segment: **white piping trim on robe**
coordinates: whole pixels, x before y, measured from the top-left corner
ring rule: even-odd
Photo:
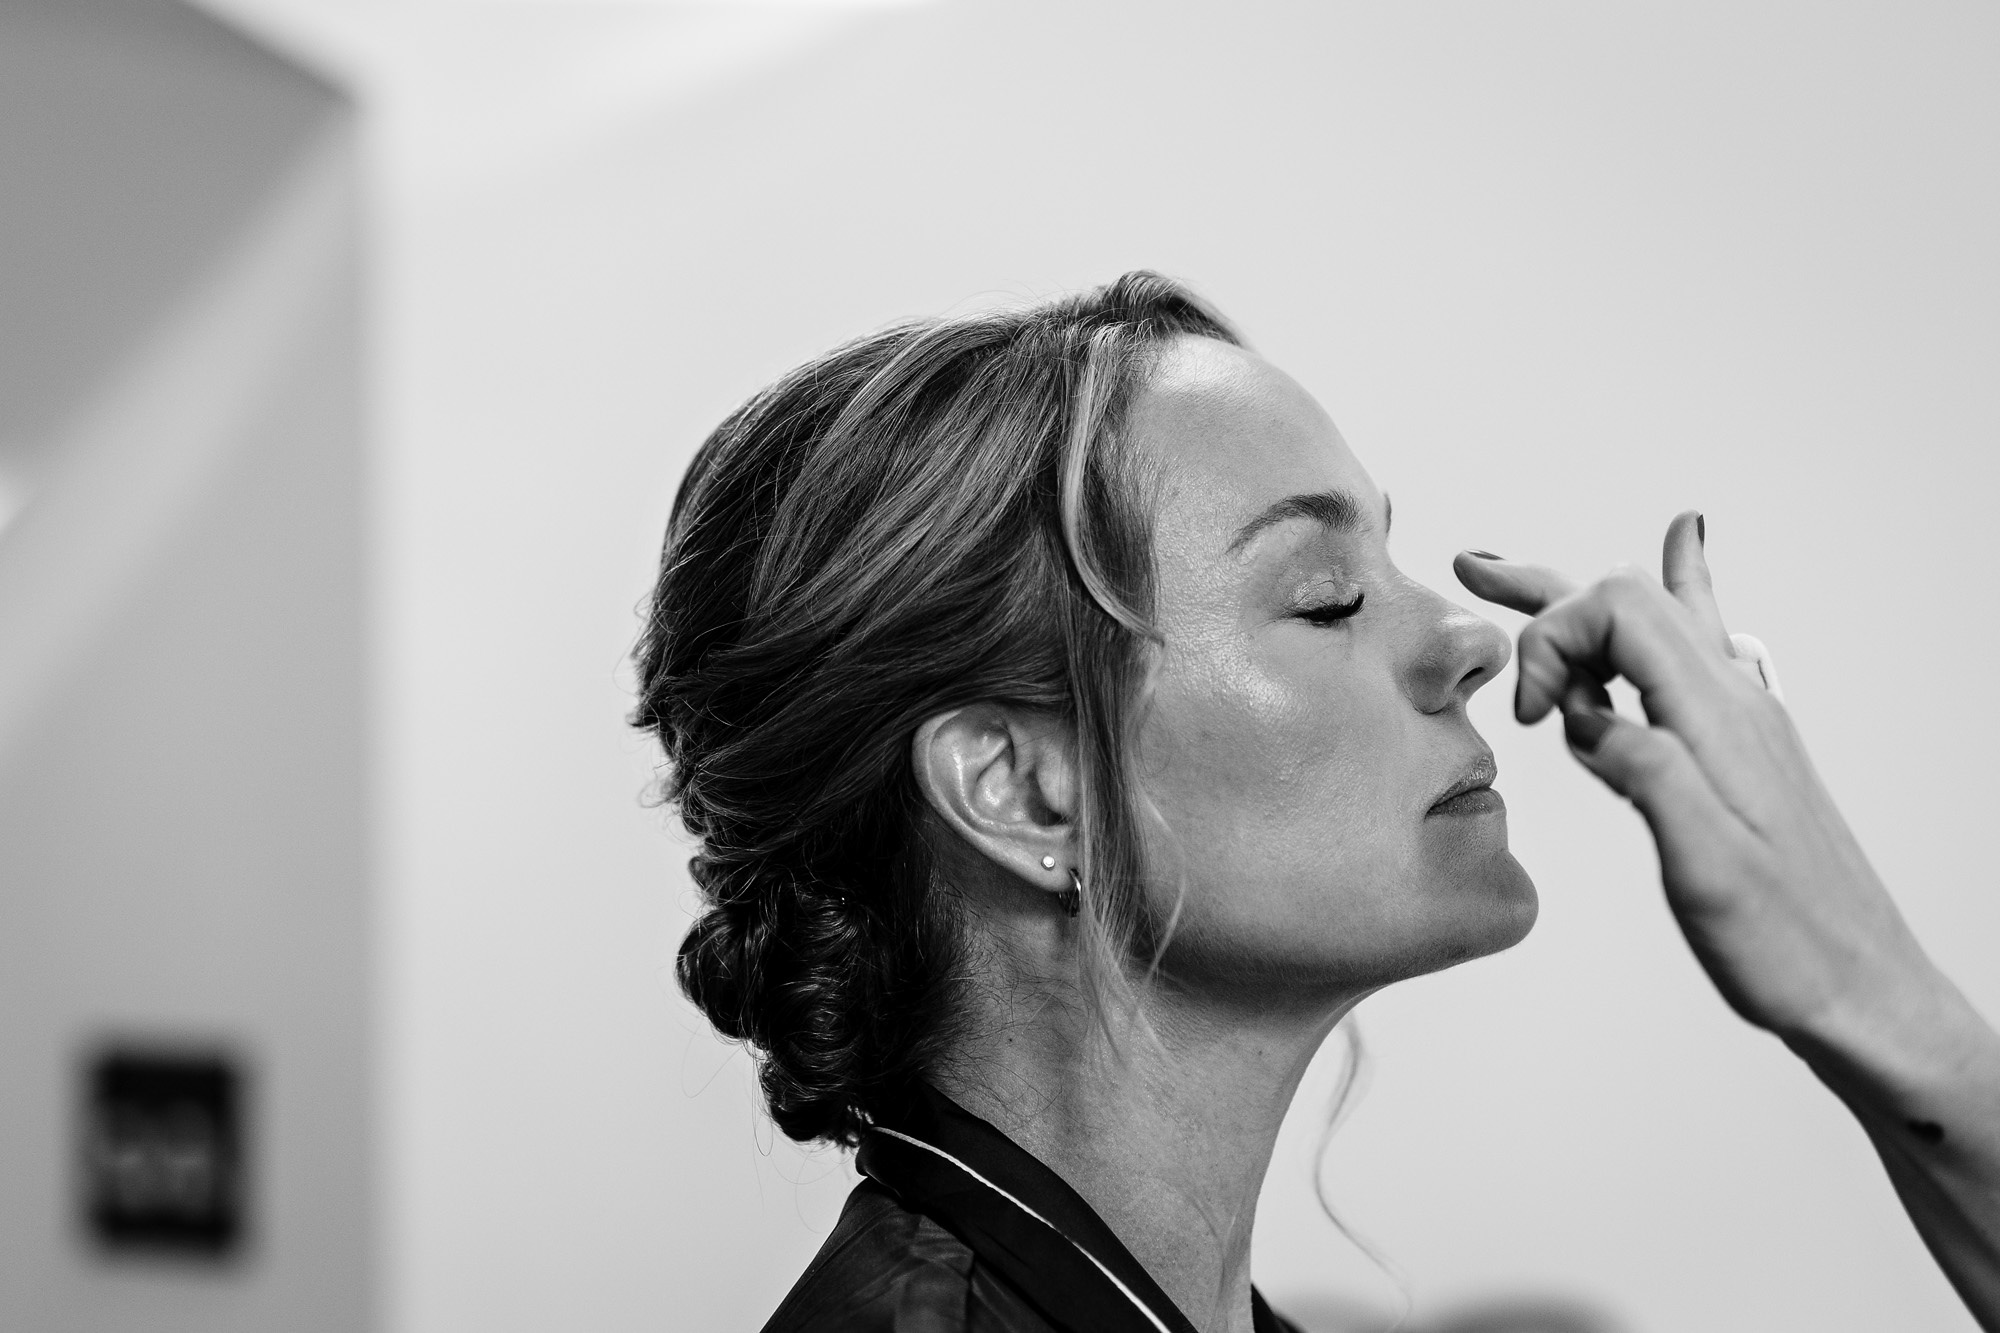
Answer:
[[[1025,1213],[1062,1237],[1096,1266],[1104,1275],[1151,1323],[1161,1333],[1172,1333],[1155,1312],[1086,1248],[1068,1236],[1029,1206],[983,1176],[958,1158],[922,1140],[878,1125],[875,1130],[923,1149],[947,1161],[972,1178],[1001,1196]]]

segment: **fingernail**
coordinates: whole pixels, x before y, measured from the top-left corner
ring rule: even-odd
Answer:
[[[1600,708],[1591,707],[1564,711],[1564,731],[1568,743],[1580,753],[1588,754],[1595,750],[1611,727],[1614,719],[1612,713]]]
[[[1505,558],[1492,552],[1481,549],[1472,548],[1468,548],[1467,553],[1481,559],[1492,560],[1500,560]]]
[[[1705,516],[1697,513],[1697,529],[1698,541],[1705,546]]]

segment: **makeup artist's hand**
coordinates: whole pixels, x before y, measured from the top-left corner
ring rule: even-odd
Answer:
[[[1560,708],[1571,750],[1584,765],[1640,809],[1656,839],[1667,898],[1692,947],[1725,997],[1747,1020],[1785,1036],[1930,971],[1929,964],[1817,776],[1785,708],[1764,689],[1751,664],[1736,661],[1705,563],[1702,519],[1691,511],[1676,518],[1666,532],[1663,582],[1637,569],[1623,569],[1584,587],[1546,567],[1460,554],[1455,571],[1472,592],[1537,618],[1520,633],[1515,715],[1529,725]],[[1638,688],[1650,726],[1614,715],[1604,682],[1621,675]]]
[[[1862,1119],[1924,1237],[1986,1329],[2000,1330],[2000,1039],[1932,963],[1913,936],[1820,780],[1783,705],[1766,690],[1753,664],[1737,660],[1715,600],[1699,515],[1688,511],[1667,528],[1662,582],[1627,568],[1583,587],[1549,568],[1462,552],[1454,569],[1471,592],[1536,617],[1520,634],[1516,716],[1529,725],[1560,708],[1570,749],[1582,764],[1636,806],[1654,834],[1667,900],[1690,945],[1722,994],[1743,1017],[1783,1038]],[[1639,690],[1647,722],[1615,715],[1604,683],[1621,675]]]

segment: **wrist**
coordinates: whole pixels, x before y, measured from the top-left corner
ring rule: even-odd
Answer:
[[[2000,1092],[2000,1039],[1953,983],[1926,960],[1887,985],[1848,995],[1777,1035],[1863,1118],[1894,1120],[1922,1138],[1930,1138],[1930,1128],[1954,1116],[1970,1091]]]

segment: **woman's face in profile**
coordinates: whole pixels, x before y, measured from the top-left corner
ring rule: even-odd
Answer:
[[[1158,571],[1156,618],[1166,642],[1139,745],[1138,782],[1163,819],[1142,821],[1145,852],[1162,913],[1185,891],[1168,965],[1181,978],[1267,976],[1277,988],[1337,991],[1378,985],[1507,947],[1527,933],[1537,911],[1533,885],[1510,853],[1490,752],[1467,718],[1466,700],[1505,666],[1510,650],[1503,632],[1403,575],[1388,557],[1389,505],[1317,403],[1295,382],[1253,354],[1212,339],[1184,338],[1168,352],[1133,404],[1127,431],[1161,481],[1154,538]]]

